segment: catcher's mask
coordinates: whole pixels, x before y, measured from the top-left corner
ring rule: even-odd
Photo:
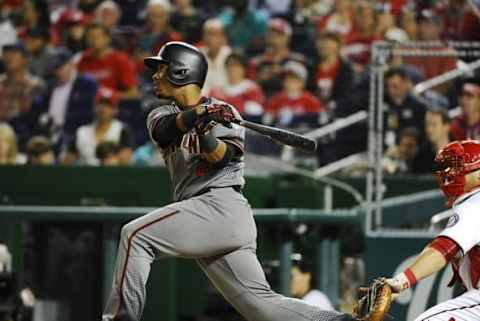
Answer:
[[[472,140],[466,140],[464,141],[456,141],[448,144],[437,153],[435,160],[437,169],[435,173],[439,185],[448,200],[448,205],[451,206],[456,199],[467,191],[465,189],[465,175],[476,170],[480,169],[480,142]]]

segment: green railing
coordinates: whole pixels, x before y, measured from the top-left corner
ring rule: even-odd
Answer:
[[[339,268],[340,252],[339,241],[333,231],[345,225],[357,225],[362,223],[359,211],[349,210],[326,212],[318,210],[298,209],[254,209],[255,220],[260,224],[273,224],[280,229],[287,229],[298,223],[307,223],[315,225],[321,225],[326,233],[321,233],[315,246],[317,273],[320,289],[326,293],[332,300],[334,304],[338,306],[339,301]],[[118,231],[121,224],[145,214],[154,209],[145,207],[99,207],[65,206],[0,206],[0,221],[12,223],[24,220],[33,221],[52,221],[97,222],[103,225],[103,244],[102,248],[103,254],[103,293],[105,298],[110,288],[118,241]],[[280,292],[286,295],[290,293],[291,256],[293,249],[293,239],[288,232],[279,239],[278,250],[278,258],[280,262],[279,276],[280,280]],[[176,290],[174,278],[166,277],[165,282],[173,282],[170,286],[170,292],[168,297],[169,303],[168,320],[176,320]],[[170,272],[175,273],[174,267]]]

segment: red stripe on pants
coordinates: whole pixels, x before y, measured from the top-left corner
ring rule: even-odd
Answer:
[[[125,275],[129,257],[133,238],[138,232],[154,224],[174,215],[178,213],[179,211],[177,210],[153,221],[143,225],[138,228],[129,236],[128,241],[127,252],[124,265],[122,272],[120,283],[119,292],[119,305],[114,317],[114,319],[118,316],[122,303],[123,300],[122,291]]]

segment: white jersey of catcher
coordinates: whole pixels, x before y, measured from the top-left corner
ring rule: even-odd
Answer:
[[[209,188],[216,188],[230,186],[237,186],[242,187],[245,183],[243,176],[243,172],[244,166],[243,157],[236,157],[220,170],[215,168],[203,158],[198,135],[196,133],[195,129],[192,129],[177,140],[165,148],[160,149],[170,175],[173,187],[173,196],[175,201],[186,199],[196,195]],[[228,143],[233,145],[243,153],[244,149],[244,145],[245,129],[237,124],[232,124],[232,128],[228,128],[220,124],[216,124],[211,131],[214,136]],[[171,104],[160,106],[151,111],[147,118],[147,128],[151,138],[152,136],[153,125],[157,123],[159,119],[165,116],[178,113],[182,111],[173,101]],[[203,104],[228,104],[214,98],[203,98]],[[230,107],[236,111],[234,107],[230,105]]]
[[[456,242],[462,251],[452,261],[455,274],[467,289],[479,289],[480,273],[480,188],[461,196],[454,204],[452,208],[454,213],[450,218],[445,229],[439,234],[449,238]]]
[[[416,318],[415,321],[480,321],[480,292],[479,287],[480,265],[480,188],[460,197],[454,204],[452,208],[454,213],[451,217],[446,227],[439,235],[450,238],[457,243],[461,250],[451,261],[454,271],[454,279],[451,281],[459,281],[467,288],[466,292],[459,296],[441,303],[429,309]]]

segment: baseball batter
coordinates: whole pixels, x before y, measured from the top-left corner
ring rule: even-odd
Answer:
[[[103,315],[103,321],[120,320],[137,321],[141,319],[145,301],[145,288],[152,261],[166,257],[182,257],[195,259],[212,282],[227,300],[249,321],[344,321],[355,320],[351,315],[330,311],[324,311],[298,300],[284,297],[271,290],[256,256],[256,228],[251,208],[241,191],[244,185],[243,171],[244,129],[232,123],[241,117],[233,107],[213,98],[202,97],[200,93],[207,73],[207,63],[205,57],[194,47],[181,42],[168,42],[156,56],[145,59],[145,64],[155,71],[153,78],[156,93],[159,97],[171,99],[172,103],[155,109],[148,115],[147,126],[151,138],[161,150],[171,177],[175,202],[145,215],[129,223],[122,228],[113,287]]]
[[[451,263],[454,271],[454,278],[451,283],[460,282],[466,290],[464,294],[433,307],[419,316],[415,321],[471,321],[480,320],[480,218],[480,142],[471,140],[452,142],[439,151],[435,160],[440,167],[436,173],[439,184],[454,212],[445,228],[419,255],[412,265],[403,272],[387,281],[392,287],[395,292],[399,293],[413,286],[417,281],[427,277],[439,271],[449,263]]]

